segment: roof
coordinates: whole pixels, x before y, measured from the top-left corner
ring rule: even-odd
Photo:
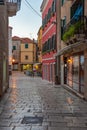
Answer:
[[[29,38],[21,38],[22,43],[32,43],[33,41]]]
[[[32,43],[34,41],[29,38],[25,37],[26,38],[21,38],[17,36],[15,36],[11,38],[13,39],[11,40],[15,41],[19,40],[23,43]]]
[[[21,40],[21,38],[17,36],[14,36],[13,38],[12,36],[12,40]]]

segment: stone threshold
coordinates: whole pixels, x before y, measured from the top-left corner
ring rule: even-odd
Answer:
[[[81,94],[75,90],[69,87],[68,85],[64,84],[61,86],[74,94],[84,100],[85,100],[85,99],[84,95]]]

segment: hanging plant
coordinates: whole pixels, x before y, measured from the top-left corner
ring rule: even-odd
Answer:
[[[84,22],[83,21],[79,21],[73,25],[70,26],[67,31],[63,34],[63,38],[62,38],[64,42],[65,42],[70,39],[70,38],[74,36],[75,33],[78,33],[79,29],[82,29],[84,26]]]
[[[70,37],[74,36],[75,30],[75,26],[73,25],[71,25],[68,30],[68,31],[64,33],[63,37],[63,41],[65,41],[66,42],[69,38],[70,40]]]

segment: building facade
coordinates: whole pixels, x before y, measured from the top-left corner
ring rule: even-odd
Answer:
[[[42,27],[40,27],[40,28],[37,35],[38,35],[37,43],[38,49],[38,63],[42,63]]]
[[[59,55],[61,58],[61,84],[66,84],[70,89],[74,90],[79,93],[83,95],[86,100],[87,98],[87,79],[86,81],[87,73],[87,37],[87,11],[86,7],[87,5],[87,1],[85,0],[73,0],[69,1],[65,0],[66,1],[63,1],[61,8],[61,49],[58,53],[58,57]]]
[[[21,42],[21,38],[16,36],[15,36],[13,37],[12,38],[12,69],[14,70],[18,70],[16,71],[20,70],[20,56]]]
[[[36,75],[38,76],[42,76],[42,27],[40,27],[37,35],[38,35],[37,42],[37,58],[36,62],[33,67],[34,71],[36,71]]]
[[[36,64],[36,43],[34,42],[35,41],[28,38],[21,38],[21,43],[20,56],[20,61],[21,71],[26,70],[34,71],[33,70],[33,66],[35,62]]]
[[[9,86],[9,82],[8,67],[8,17],[11,16],[16,15],[16,13],[19,9],[21,2],[21,0],[17,1],[14,3],[14,0],[13,1],[11,0],[1,0],[0,3],[0,96],[2,96]]]
[[[56,24],[54,24],[56,20],[56,5],[55,7],[56,3],[55,3],[56,1],[54,0],[43,0],[41,7],[42,17],[42,78],[51,82],[55,82],[55,62],[56,46]]]
[[[8,58],[9,66],[12,70],[12,27],[9,26],[8,31]]]

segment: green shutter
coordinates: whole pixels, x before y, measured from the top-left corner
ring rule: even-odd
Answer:
[[[53,15],[56,11],[56,0],[54,0],[52,4],[52,5],[51,9],[52,7],[51,12]]]
[[[58,49],[56,47],[56,33],[54,36],[54,49]]]
[[[13,46],[13,50],[16,50],[16,46]]]
[[[64,2],[64,0],[61,0],[61,6],[63,6]]]
[[[25,44],[25,48],[28,48],[28,44]]]

